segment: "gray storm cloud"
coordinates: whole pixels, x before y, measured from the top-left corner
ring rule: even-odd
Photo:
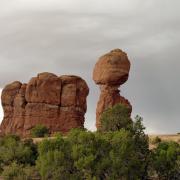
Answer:
[[[129,81],[121,87],[121,94],[130,100],[133,106],[133,117],[137,114],[144,116],[144,123],[149,133],[175,133],[180,131],[179,108],[180,94],[179,96],[180,88],[179,80],[180,74],[180,54],[179,50],[180,46],[180,15],[179,10],[180,4],[180,0],[150,0],[146,1],[142,0],[73,0],[0,0],[0,87],[3,88],[5,84],[15,80],[19,80],[26,83],[30,77],[34,76],[39,72],[47,71],[59,74],[74,74],[82,76],[87,82],[90,88],[90,94],[88,98],[88,110],[86,116],[86,127],[93,130],[95,129],[95,108],[99,93],[98,88],[92,80],[92,71],[95,63],[98,57],[114,48],[121,48],[128,53],[131,63],[131,71]]]

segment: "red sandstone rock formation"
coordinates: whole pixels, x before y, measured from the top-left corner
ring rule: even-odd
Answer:
[[[120,96],[118,88],[121,85],[127,81],[129,74],[130,67],[130,63],[129,61],[126,53],[119,49],[116,49],[100,57],[96,64],[95,65],[93,73],[93,80],[94,80],[96,84],[100,85],[100,90],[101,92],[96,111],[96,125],[97,129],[101,126],[100,117],[103,112],[108,108],[113,106],[118,103],[121,103],[125,105],[130,108],[130,113],[132,109],[131,105],[128,100],[127,101],[124,97]]]
[[[29,136],[30,130],[33,127],[38,124],[42,124],[46,125],[49,129],[51,133],[58,132],[67,133],[71,128],[83,127],[84,123],[84,115],[86,111],[86,98],[89,92],[88,87],[86,83],[82,78],[75,76],[68,76],[64,75],[59,77],[51,73],[42,73],[37,76],[31,79],[28,84],[23,84],[17,81],[12,83],[8,85],[3,89],[1,98],[4,112],[4,117],[0,127],[1,133],[5,134],[10,133],[14,133],[25,137]]]

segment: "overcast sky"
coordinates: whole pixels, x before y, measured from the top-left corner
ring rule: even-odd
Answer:
[[[127,53],[131,62],[131,70],[129,79],[121,88],[121,94],[127,98],[131,103],[133,107],[133,117],[137,114],[144,118],[144,123],[149,133],[175,133],[180,132],[180,44],[180,0],[0,0],[0,89],[6,84],[16,80],[26,82],[33,76],[40,72],[52,72],[59,75],[68,74],[79,75],[86,80],[90,89],[90,93],[88,97],[88,107],[85,125],[88,129],[95,130],[95,109],[99,94],[98,86],[92,81],[92,74],[93,68],[99,56],[104,54],[115,48],[120,48]],[[0,110],[1,120],[3,115],[2,110]]]

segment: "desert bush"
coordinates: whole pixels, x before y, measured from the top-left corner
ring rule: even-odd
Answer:
[[[10,165],[11,163],[15,161],[19,164],[35,164],[35,161],[37,157],[37,150],[36,145],[33,144],[31,140],[21,141],[19,137],[17,136],[11,135],[7,135],[7,136],[0,138],[0,159],[1,167],[4,166]]]
[[[104,179],[142,179],[147,177],[147,169],[149,160],[148,139],[144,132],[144,127],[142,124],[142,117],[136,116],[134,123],[129,116],[129,110],[126,106],[120,105],[116,105],[103,113],[102,118],[102,129],[98,132],[90,132],[84,129],[72,129],[65,139],[60,136],[50,140],[43,140],[38,146],[38,150],[39,156],[37,162],[37,167],[43,179],[64,179],[65,177],[69,179],[95,179],[99,180]]]
[[[152,167],[160,179],[171,179],[175,180],[179,178],[180,176],[180,146],[178,143],[174,142],[162,142],[158,144],[157,148],[153,149],[152,154]]]
[[[144,133],[145,128],[142,123],[143,119],[139,116],[135,117],[133,122],[129,116],[129,110],[121,105],[118,105],[104,112],[102,116],[102,130],[95,132],[91,132],[84,129],[72,129],[64,138],[59,132],[54,139],[45,139],[35,145],[31,139],[27,139],[22,142],[18,136],[11,135],[0,138],[0,171],[5,179],[34,179],[32,178],[47,180],[62,180],[66,179],[75,180],[96,180],[135,179],[133,180],[140,179],[144,180],[149,178],[153,175],[160,179],[169,179],[177,180],[180,176],[180,146],[178,143],[170,142],[159,142],[160,140],[156,138],[158,142],[157,147],[150,151],[149,148],[149,137]],[[36,128],[38,133],[45,134],[45,130],[41,131],[43,126]]]
[[[38,180],[38,179],[40,180],[40,178],[39,174],[35,168],[34,166],[23,166],[22,164],[18,164],[15,162],[13,162],[9,165],[4,167],[4,172],[3,170],[2,176],[4,180],[30,180],[34,179]]]
[[[43,137],[49,134],[49,131],[47,127],[43,125],[39,124],[37,125],[31,129],[31,136],[35,138],[36,137]]]
[[[120,104],[118,104],[108,109],[101,115],[101,125],[100,132],[116,131],[124,129],[125,130],[130,132],[132,138],[135,145],[134,146],[135,151],[136,149],[136,153],[138,156],[138,160],[141,161],[141,167],[139,167],[139,172],[141,172],[143,178],[147,176],[148,166],[149,161],[150,157],[149,144],[149,140],[148,136],[144,133],[145,128],[142,123],[143,120],[142,117],[138,116],[135,117],[134,122],[130,117],[130,110],[127,106]]]
[[[72,160],[70,155],[71,153],[70,151],[71,149],[65,139],[64,139],[60,136],[57,137],[57,138],[49,140],[47,139],[43,140],[38,146],[38,150],[39,156],[36,163],[37,169],[39,170],[40,174],[43,179],[60,179],[58,180],[65,179],[70,179],[72,173],[69,173],[73,171],[72,166],[73,161]]]
[[[0,173],[4,178],[5,179],[29,179],[26,177],[30,176],[28,174],[31,169],[31,173],[29,173],[30,174],[32,174],[32,171],[34,165],[37,158],[37,147],[38,146],[33,143],[32,139],[27,139],[22,141],[18,136],[14,135],[6,135],[8,136],[1,137],[0,140]]]
[[[132,121],[129,115],[130,113],[130,109],[124,105],[120,104],[117,104],[111,108],[109,108],[102,114],[100,119],[101,123],[101,126],[99,130],[103,132],[112,131],[117,131],[121,129],[121,128],[128,129],[129,129],[132,124]]]
[[[156,137],[152,139],[151,143],[155,145],[156,144],[158,144],[162,141],[161,138],[160,139],[157,135]]]
[[[53,137],[57,137],[62,136],[64,135],[60,132],[56,132],[51,135]]]
[[[150,156],[149,143],[149,139],[148,135],[145,134],[145,128],[142,122],[143,122],[143,118],[137,115],[134,120],[130,130],[134,141],[135,143],[135,147],[134,147],[137,154],[138,154],[138,158],[141,162],[141,169],[139,168],[140,173],[141,171],[141,179],[147,179],[148,173],[148,168],[150,161],[151,157]]]
[[[77,129],[72,130],[65,138],[58,136],[57,138],[49,140],[47,139],[43,140],[38,146],[38,151],[39,155],[36,166],[39,171],[43,179],[76,179],[80,180],[89,179],[95,179],[99,180],[104,179],[141,179],[142,177],[146,177],[146,171],[148,150],[144,147],[149,147],[146,145],[144,145],[145,140],[143,141],[141,140],[145,137],[142,131],[142,127],[138,123],[134,126],[132,131],[122,129],[118,131],[113,131],[101,133],[102,132],[90,132],[85,130]]]
[[[13,162],[9,165],[4,167],[4,172],[3,170],[2,177],[6,180],[18,180],[23,179],[21,180],[25,179],[25,173],[24,173],[22,165],[19,165],[15,162]]]

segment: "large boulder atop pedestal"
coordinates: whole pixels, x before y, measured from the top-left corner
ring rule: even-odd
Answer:
[[[94,80],[96,84],[101,84],[120,85],[127,81],[129,73],[130,67],[130,61],[129,61],[126,53],[119,49],[115,49],[100,57],[96,64],[95,65],[93,73],[93,80]]]
[[[93,72],[93,79],[100,87],[101,94],[100,95],[96,110],[96,125],[97,129],[99,129],[101,125],[100,119],[103,112],[109,108],[119,103],[124,105],[128,107],[129,109],[130,114],[128,115],[131,115],[132,107],[129,101],[123,97],[119,94],[119,86],[126,82],[128,78],[130,69],[130,62],[126,53],[119,49],[115,49],[100,57],[95,65]]]

